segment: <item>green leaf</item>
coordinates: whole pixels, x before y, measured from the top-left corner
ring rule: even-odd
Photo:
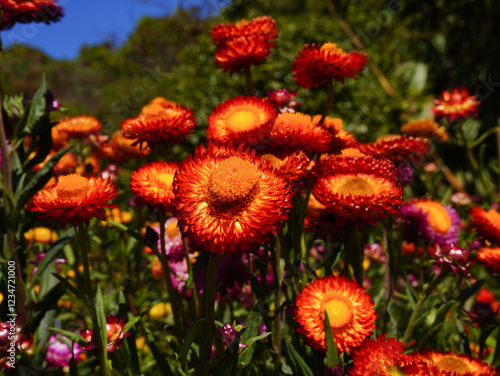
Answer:
[[[15,130],[15,134],[14,139],[19,141],[24,135],[31,134],[33,129],[35,125],[43,115],[45,111],[46,105],[45,97],[44,96],[46,92],[46,85],[45,76],[42,76],[42,81],[37,91],[29,104],[28,103],[27,110],[23,117]]]
[[[65,330],[52,327],[50,327],[49,330],[57,333],[68,338],[68,339],[81,345],[84,345],[88,343],[81,335]]]
[[[67,279],[55,273],[51,273],[52,275],[60,281],[61,281],[68,291],[69,291],[79,298],[83,300],[84,300],[84,295],[83,291],[79,290],[72,285]]]
[[[59,253],[64,247],[75,235],[75,228],[71,227],[63,236],[57,239],[57,240],[46,253],[39,265],[38,264],[37,270],[33,278],[31,283],[34,284],[50,264],[56,258]]]
[[[183,365],[186,361],[187,356],[198,331],[204,326],[206,325],[206,319],[200,319],[190,328],[186,334],[180,354],[180,361]]]
[[[142,317],[141,316],[137,316],[133,318],[126,323],[123,329],[123,332],[128,332],[137,322],[141,320]]]
[[[156,361],[158,367],[164,376],[175,376],[170,366],[163,355],[160,351],[156,345],[156,340],[148,329],[146,329],[146,341],[148,345],[151,350]]]
[[[143,237],[137,232],[120,223],[114,222],[115,221],[110,221],[107,223],[125,232],[135,239],[140,243],[153,249],[158,246],[155,242],[149,241]]]
[[[106,319],[104,307],[104,304],[101,290],[100,285],[98,285],[96,294],[95,303],[95,307],[97,319],[98,324],[101,338],[101,351],[102,349],[101,355],[104,359],[104,363],[107,363],[107,340]],[[93,328],[94,332],[98,328]]]
[[[247,345],[243,350],[240,355],[240,360],[239,364],[243,367],[249,365],[252,359],[256,344],[255,338],[258,334],[259,318],[260,316],[257,305],[254,306],[248,315],[245,325],[246,329],[241,338],[241,341]],[[264,334],[270,334],[269,332]]]
[[[295,370],[294,374],[305,376],[314,376],[312,371],[305,361],[296,350],[290,343],[289,341],[283,341],[288,354],[288,357],[292,364],[292,368]]]
[[[327,367],[336,367],[339,363],[339,358],[337,348],[333,336],[333,334],[328,315],[327,311],[325,309],[324,314],[324,328],[325,332],[326,350],[326,363]]]

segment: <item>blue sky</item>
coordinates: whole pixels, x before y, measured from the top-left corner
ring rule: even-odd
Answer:
[[[193,5],[204,6],[215,2],[200,0],[95,0],[58,0],[58,4],[64,8],[65,15],[59,22],[48,25],[35,23],[27,24],[18,24],[14,27],[1,33],[2,42],[6,48],[13,43],[22,43],[42,50],[50,57],[58,59],[73,59],[77,56],[81,46],[85,44],[92,45],[101,43],[105,41],[109,41],[118,46],[122,44],[134,29],[138,21],[145,16],[162,16],[174,12],[177,7]]]

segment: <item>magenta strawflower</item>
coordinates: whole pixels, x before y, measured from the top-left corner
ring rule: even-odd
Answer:
[[[72,343],[69,339],[63,336],[57,336],[53,335],[49,338],[46,356],[46,361],[50,367],[65,367],[69,366],[70,361],[73,357],[77,361],[83,360],[80,357],[83,351],[82,347],[76,343]]]

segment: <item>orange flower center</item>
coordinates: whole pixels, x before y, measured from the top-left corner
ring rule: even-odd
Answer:
[[[237,28],[241,28],[245,26],[251,22],[245,19],[243,19],[239,21],[234,24],[235,27]]]
[[[365,195],[370,195],[374,194],[375,190],[369,182],[363,178],[359,177],[350,177],[341,184],[337,190],[337,192],[343,195],[349,194],[354,196]]]
[[[451,219],[448,213],[444,207],[440,204],[435,202],[420,202],[414,205],[428,215],[427,216],[429,224],[434,231],[441,234],[446,234],[451,226]]]
[[[56,188],[57,197],[62,200],[75,199],[81,198],[87,194],[90,190],[90,185],[88,179],[80,175],[74,174],[69,174],[71,175],[61,176],[59,179]]]
[[[389,134],[379,137],[375,142],[375,144],[379,144],[383,142],[391,141],[392,140],[396,140],[401,138],[401,136],[397,135]]]
[[[326,53],[342,55],[342,56],[347,54],[337,45],[338,44],[327,42],[329,43],[324,43],[321,47],[321,51]]]
[[[258,186],[260,174],[255,165],[249,161],[236,157],[230,157],[220,163],[210,176],[208,186],[209,200],[212,207],[218,212],[232,212],[243,208],[250,201]]]
[[[163,172],[156,175],[155,174],[155,179],[160,187],[163,189],[172,189],[173,180],[174,178],[174,174],[166,172]]]
[[[365,155],[357,148],[346,148],[341,150],[341,155],[344,156],[360,156]]]
[[[434,363],[440,370],[445,371],[453,371],[461,376],[472,371],[467,364],[462,360],[458,358],[451,356],[444,356],[438,361]]]
[[[174,221],[170,223],[169,223],[166,228],[166,232],[167,234],[171,239],[178,235],[179,232],[177,226],[178,221]]]
[[[351,302],[346,298],[342,296],[335,296],[329,300],[325,303],[324,308],[328,314],[331,328],[340,328],[344,326],[352,321],[353,313],[353,308]]]
[[[236,133],[249,130],[258,126],[259,114],[253,109],[239,109],[239,108],[228,114],[227,119],[226,126],[229,131],[233,133]]]

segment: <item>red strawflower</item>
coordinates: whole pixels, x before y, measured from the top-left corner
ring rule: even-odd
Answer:
[[[10,29],[16,23],[31,23],[31,22],[48,24],[51,22],[57,22],[63,15],[63,9],[58,5],[56,1],[50,0],[0,0],[0,5],[2,16],[2,20],[0,26],[0,30]]]
[[[355,76],[362,72],[367,62],[367,58],[364,53],[356,52],[346,53],[334,43],[326,43],[322,44],[306,44],[298,53],[293,62],[293,74],[296,84],[307,89],[312,89],[321,85],[335,78],[343,84],[346,77],[355,79]]]
[[[90,219],[94,217],[105,221],[104,209],[108,207],[113,207],[117,206],[106,202],[118,196],[117,187],[108,180],[104,180],[100,177],[94,177],[88,178],[80,175],[72,174],[70,175],[60,176],[56,185],[38,192],[34,196],[29,204],[29,210],[37,212],[41,218],[49,219],[58,221],[64,228],[68,222],[76,226],[83,222],[88,225]]]
[[[120,321],[115,315],[111,315],[106,317],[107,344],[106,347],[108,352],[113,352],[115,348],[121,346],[124,338],[128,337],[131,334],[123,331],[125,325],[123,317]],[[95,350],[95,344],[91,341],[93,341],[93,330],[85,330],[80,332],[81,334],[88,343],[88,344],[83,347],[84,350]]]
[[[470,226],[478,232],[479,236],[497,245],[500,245],[500,213],[493,209],[487,211],[481,207],[475,206],[470,209],[469,214],[471,218]]]
[[[468,89],[455,87],[451,93],[446,90],[442,93],[439,99],[435,99],[434,102],[435,106],[431,109],[434,113],[436,117],[444,117],[449,121],[457,120],[477,116],[477,110],[481,102],[475,99],[478,97],[476,95],[470,96]]]

